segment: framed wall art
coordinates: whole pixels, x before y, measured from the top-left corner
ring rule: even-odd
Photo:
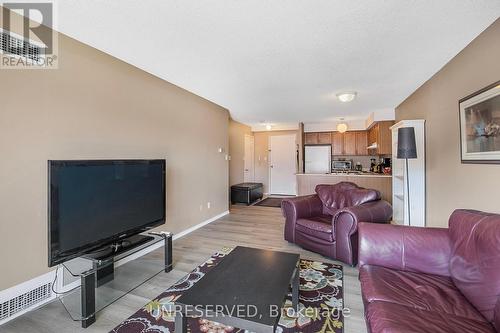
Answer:
[[[500,81],[497,82],[471,95],[459,100],[460,133],[461,149],[461,159],[462,163],[481,163],[500,164]]]

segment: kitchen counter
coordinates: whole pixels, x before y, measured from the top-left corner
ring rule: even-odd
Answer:
[[[321,184],[335,184],[343,181],[352,182],[361,187],[373,189],[380,191],[382,198],[392,204],[392,175],[373,173],[349,174],[341,173],[319,174],[310,174],[300,173],[296,174],[297,180],[297,189],[298,195],[305,195],[314,194],[316,185]]]
[[[391,178],[392,176],[391,174],[387,174],[375,173],[368,172],[366,173],[348,173],[350,174],[342,173],[328,173],[324,174],[318,173],[298,173],[295,175],[300,176],[338,176],[367,177],[387,177]]]

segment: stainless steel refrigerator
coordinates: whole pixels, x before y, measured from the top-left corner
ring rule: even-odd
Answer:
[[[305,160],[305,173],[314,173],[323,174],[331,172],[331,145],[313,145],[309,146],[305,145],[305,154],[304,158]]]

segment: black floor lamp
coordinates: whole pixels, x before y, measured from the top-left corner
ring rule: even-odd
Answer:
[[[398,129],[398,136],[397,159],[405,159],[406,167],[407,196],[408,208],[408,224],[411,225],[410,218],[411,214],[410,209],[410,185],[408,169],[408,159],[413,159],[417,158],[417,154],[414,127],[404,127]]]

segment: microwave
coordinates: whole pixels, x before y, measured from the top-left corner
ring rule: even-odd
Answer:
[[[332,163],[332,171],[353,170],[353,161],[351,160],[333,160]]]

